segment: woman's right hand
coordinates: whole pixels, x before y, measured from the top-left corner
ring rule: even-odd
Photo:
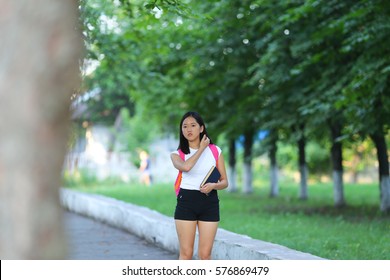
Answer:
[[[207,148],[210,143],[210,139],[208,138],[206,134],[204,135],[203,136],[200,142],[200,148],[204,149]]]

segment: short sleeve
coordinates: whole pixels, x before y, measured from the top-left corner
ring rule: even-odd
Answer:
[[[219,157],[222,153],[222,150],[219,146],[215,146],[217,147],[218,155]]]

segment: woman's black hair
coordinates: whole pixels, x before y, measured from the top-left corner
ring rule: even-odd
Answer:
[[[179,135],[180,135],[179,139],[179,143],[178,150],[180,149],[184,154],[189,154],[190,152],[188,140],[184,137],[182,130],[182,126],[185,119],[189,117],[193,117],[200,126],[201,128],[203,125],[203,132],[200,133],[200,138],[201,140],[206,133],[207,136],[210,140],[210,144],[214,144],[213,143],[210,137],[207,132],[205,123],[199,113],[192,111],[188,111],[190,112],[185,113],[182,118],[180,123],[179,130]]]

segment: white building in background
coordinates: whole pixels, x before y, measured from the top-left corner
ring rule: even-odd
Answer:
[[[152,162],[151,166],[153,179],[156,182],[172,183],[173,185],[178,173],[177,169],[173,167],[170,156],[171,152],[176,150],[178,146],[179,141],[170,136],[165,138],[154,141],[150,147],[150,154]]]
[[[80,137],[76,142],[73,148],[69,150],[65,160],[64,169],[71,175],[81,171],[90,173],[98,179],[103,180],[112,177],[118,178],[127,183],[138,183],[140,174],[137,166],[133,164],[134,160],[131,159],[131,154],[127,152],[110,152],[108,148],[111,134],[110,128],[100,125],[95,125],[87,129],[85,137]],[[176,170],[171,163],[170,153],[176,149],[179,142],[172,137],[168,137],[163,139],[159,139],[152,143],[149,149],[149,153],[151,162],[151,173],[153,182],[171,183],[173,184],[177,174]]]

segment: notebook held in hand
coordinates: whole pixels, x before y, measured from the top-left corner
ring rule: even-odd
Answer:
[[[203,180],[201,184],[201,186],[202,186],[207,183],[217,183],[219,180],[221,176],[220,171],[219,173],[218,169],[214,166],[213,165]]]

